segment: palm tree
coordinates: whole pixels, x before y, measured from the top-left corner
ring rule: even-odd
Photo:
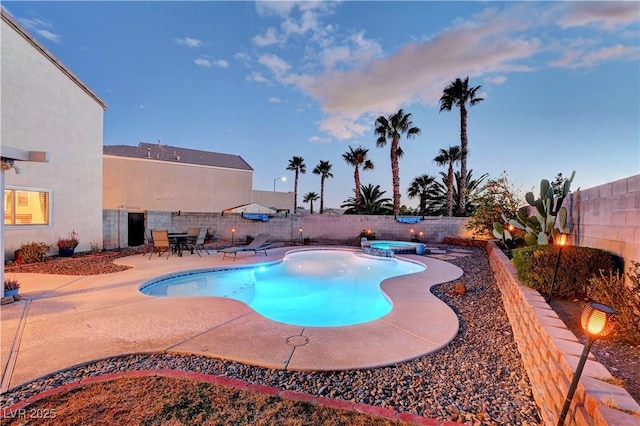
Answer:
[[[287,170],[295,171],[294,190],[294,200],[293,213],[296,213],[297,209],[298,178],[300,173],[305,174],[306,172],[306,167],[303,157],[293,156],[289,161],[288,165]]]
[[[467,190],[466,185],[468,144],[467,137],[467,103],[472,106],[484,100],[483,98],[476,97],[476,93],[483,86],[478,86],[470,88],[468,84],[469,76],[463,81],[458,78],[447,86],[444,90],[440,100],[440,113],[444,110],[450,111],[455,106],[460,109],[460,132],[461,164],[461,180],[463,185],[460,195],[459,214],[462,214],[466,205]]]
[[[424,173],[423,175],[416,177],[412,182],[407,192],[408,197],[411,198],[419,197],[419,206],[418,213],[421,215],[425,214],[427,201],[429,199],[433,189],[433,185],[435,181],[435,177],[430,176]]]
[[[374,163],[370,160],[366,158],[369,150],[365,149],[360,146],[355,149],[349,146],[349,150],[343,154],[343,159],[350,165],[354,167],[354,179],[355,185],[354,190],[356,203],[360,203],[360,193],[359,189],[361,185],[360,183],[359,168],[361,164],[364,171],[374,169]]]
[[[483,182],[488,177],[488,173],[484,174],[477,179],[473,179],[473,170],[469,170],[467,176],[466,187],[468,194],[466,198],[466,205],[463,209],[458,208],[455,212],[456,216],[471,216],[474,212],[476,208],[473,200],[480,194],[484,188]],[[434,216],[441,216],[446,215],[447,211],[446,206],[447,176],[444,172],[440,172],[441,182],[434,182],[433,189],[433,202],[427,209],[427,215]],[[455,172],[454,176],[453,201],[456,206],[460,203],[460,193],[462,185],[460,172]],[[462,213],[458,213],[461,209]]]
[[[420,134],[421,130],[417,127],[414,127],[411,118],[411,113],[405,114],[401,108],[396,114],[389,115],[389,117],[379,116],[376,121],[375,135],[379,136],[376,142],[376,147],[383,147],[387,144],[387,139],[391,139],[391,145],[390,154],[392,173],[393,199],[393,210],[394,214],[398,214],[400,210],[400,184],[398,159],[403,155],[403,151],[399,145],[401,136],[405,134],[408,139]]]
[[[439,154],[432,160],[439,166],[448,166],[447,181],[447,216],[453,216],[453,196],[454,174],[453,165],[461,160],[460,146],[450,146],[448,150],[442,149],[439,150]]]
[[[393,212],[392,204],[390,203],[391,199],[382,197],[385,193],[385,191],[381,191],[379,185],[374,186],[370,184],[366,185],[362,185],[360,189],[360,202],[357,204],[354,197],[348,199],[341,206],[341,208],[346,208],[345,214],[385,215],[386,214],[392,214]]]
[[[320,214],[322,214],[324,210],[324,190],[325,180],[328,178],[332,178],[333,174],[330,172],[332,165],[327,161],[320,160],[318,164],[313,170],[313,173],[321,176],[321,183],[320,206]]]
[[[313,202],[317,200],[320,197],[314,192],[308,192],[308,193],[304,195],[303,202],[306,203],[310,203],[310,213],[313,214]]]

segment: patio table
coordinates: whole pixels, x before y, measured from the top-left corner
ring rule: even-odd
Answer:
[[[168,233],[169,240],[175,242],[175,249],[179,257],[182,257],[183,251],[183,247],[187,240],[188,234],[189,233]]]

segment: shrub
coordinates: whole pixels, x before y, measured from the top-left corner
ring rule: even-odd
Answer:
[[[616,323],[615,332],[615,337],[620,340],[636,345],[640,344],[640,263],[633,262],[633,267],[630,267],[627,276],[630,279],[625,284],[624,275],[618,272],[610,271],[607,275],[603,272],[589,280],[589,285],[587,293],[589,298],[593,300],[611,307],[617,311],[615,318]]]
[[[602,269],[606,273],[615,269],[613,255],[606,251],[587,247],[569,246],[562,249],[556,281],[553,291],[553,296],[563,298],[586,298],[588,282],[590,278],[599,274]],[[513,262],[519,278],[523,284],[535,289],[545,296],[549,293],[558,254],[559,247],[554,245],[539,245],[518,248],[513,251]]]
[[[49,254],[51,250],[51,246],[43,242],[29,242],[25,244],[21,244],[17,251],[16,262],[19,256],[24,263],[30,263],[46,261],[50,259]]]

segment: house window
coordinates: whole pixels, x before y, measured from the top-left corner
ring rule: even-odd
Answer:
[[[42,190],[10,188],[4,190],[4,224],[8,226],[17,225],[48,225],[50,222],[50,205],[51,195],[49,190]]]

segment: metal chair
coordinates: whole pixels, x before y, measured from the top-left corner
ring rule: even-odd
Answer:
[[[149,257],[150,260],[152,256],[156,251],[160,257],[166,251],[168,260],[168,258],[175,247],[175,244],[170,242],[168,234],[168,230],[152,230],[153,248]]]

